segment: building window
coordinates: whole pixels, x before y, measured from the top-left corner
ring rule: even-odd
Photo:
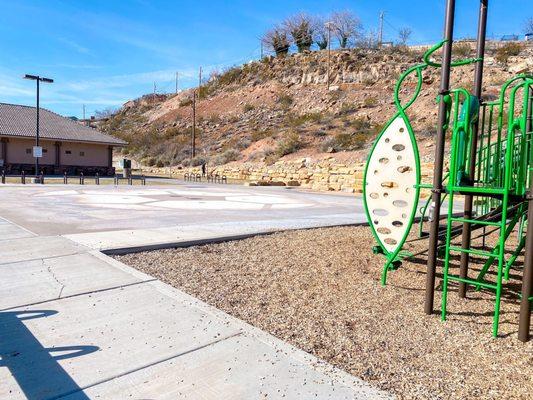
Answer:
[[[66,149],[65,154],[71,154],[71,150],[67,150]]]
[[[43,148],[42,152],[45,153],[49,152],[48,151],[48,149],[44,148]]]
[[[26,150],[26,154],[32,154],[32,149],[31,148],[27,148]]]
[[[85,152],[84,151],[80,151],[79,154],[81,156],[85,156]]]

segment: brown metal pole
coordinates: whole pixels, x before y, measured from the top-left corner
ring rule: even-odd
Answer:
[[[483,70],[486,36],[486,28],[488,5],[488,0],[480,0],[477,41],[476,58],[482,59],[476,63],[475,67],[474,88],[473,93],[481,102]],[[475,176],[478,137],[479,127],[479,118],[473,128],[473,137],[470,152],[469,176],[473,181]],[[467,222],[463,222],[462,244],[462,248],[466,249],[470,248],[471,240],[471,224]],[[469,262],[469,253],[462,252],[460,257],[460,270],[459,274],[462,279],[467,278]],[[472,219],[473,195],[465,195],[464,214],[464,219]],[[465,298],[467,286],[465,282],[460,282],[458,292],[460,298]]]
[[[426,286],[424,310],[426,314],[432,314],[433,310],[435,278],[437,255],[441,199],[444,156],[445,142],[445,131],[444,126],[446,123],[446,104],[441,100],[439,104],[439,112],[435,152],[435,160],[433,180],[432,201],[433,214],[430,227],[427,267]],[[439,94],[444,97],[449,91],[449,85],[451,65],[454,20],[455,8],[455,0],[446,0],[446,7],[444,37],[446,41],[443,48],[440,91]]]
[[[521,298],[520,314],[519,319],[519,329],[518,336],[520,341],[527,342],[530,338],[531,308],[531,302],[529,299],[533,293],[533,195],[533,141],[531,136],[533,135],[533,88],[529,87],[529,101],[527,117],[526,134],[529,135],[530,148],[529,167],[529,180],[530,184],[528,196],[528,224],[526,236],[525,253]]]

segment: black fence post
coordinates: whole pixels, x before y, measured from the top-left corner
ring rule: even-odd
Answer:
[[[100,183],[99,177],[99,173],[97,172],[96,171],[95,177],[95,181],[96,185],[99,185]]]
[[[68,178],[67,173],[68,172],[64,171],[63,181],[65,185],[68,184]]]
[[[84,175],[82,171],[80,174],[80,176],[79,181],[80,185],[84,185]]]
[[[21,183],[24,184],[26,183],[25,178],[25,171],[23,170],[21,174]]]
[[[43,170],[41,170],[40,177],[40,184],[44,184],[44,174]]]
[[[5,184],[6,177],[5,170],[2,170],[2,176],[1,181],[2,179],[2,184]]]
[[[146,179],[144,175],[141,175],[141,181],[142,185],[146,185]]]

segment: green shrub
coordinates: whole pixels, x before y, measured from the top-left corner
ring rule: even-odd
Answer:
[[[189,163],[189,166],[194,167],[199,166],[203,164],[206,164],[208,160],[206,157],[201,156],[197,156],[197,157],[192,158]]]
[[[256,142],[265,138],[273,135],[273,132],[269,129],[265,129],[261,130],[253,131],[251,134],[251,140],[254,142]]]
[[[313,113],[309,113],[301,114],[296,116],[290,115],[287,117],[289,125],[294,126],[299,126],[306,123],[311,122],[317,122],[321,121],[323,117],[322,113],[318,112],[311,112]]]
[[[234,83],[238,82],[240,78],[242,73],[242,69],[239,67],[231,67],[225,71],[218,77],[217,82],[220,86],[225,86]]]
[[[246,103],[243,108],[244,113],[249,112],[255,109],[255,106],[249,103]]]
[[[471,46],[467,43],[460,43],[454,42],[456,43],[453,43],[452,51],[454,55],[460,58],[466,58],[471,55],[472,51],[472,50]]]
[[[507,63],[509,57],[514,56],[518,56],[523,49],[522,43],[511,42],[499,48],[496,51],[495,59],[501,63]]]
[[[180,101],[179,104],[180,107],[184,107],[192,105],[193,101],[192,98],[187,98]]]
[[[370,107],[368,108],[374,107],[376,106],[378,102],[376,98],[374,97],[366,97],[363,103],[365,107]]]
[[[357,111],[357,107],[354,103],[348,102],[343,102],[341,106],[340,111],[339,111],[341,115],[345,115],[355,113],[353,112]]]
[[[238,150],[234,149],[231,149],[227,150],[223,153],[213,158],[213,163],[216,165],[223,165],[228,163],[232,161],[235,161],[241,158],[241,154]]]
[[[346,133],[341,133],[336,135],[325,142],[323,144],[321,147],[323,151],[327,151],[332,148],[335,151],[350,151],[357,150],[363,148],[366,143],[368,137],[365,133],[358,132],[350,134]]]
[[[294,100],[292,96],[286,93],[282,93],[278,94],[277,102],[281,107],[285,109],[290,107],[293,104]]]
[[[276,148],[275,152],[278,157],[282,157],[289,154],[293,153],[299,150],[302,146],[302,142],[299,136],[296,132],[291,132],[284,137],[278,144]]]

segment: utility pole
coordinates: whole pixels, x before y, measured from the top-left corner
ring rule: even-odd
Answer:
[[[191,147],[191,159],[195,158],[196,150],[196,146],[195,142],[196,138],[196,91],[193,91],[193,100],[192,104],[193,120],[192,128]]]
[[[327,31],[328,35],[327,38],[328,42],[327,61],[327,89],[329,92],[330,86],[330,65],[331,45],[331,26],[332,22],[326,22]]]
[[[380,12],[379,21],[379,30],[378,43],[378,47],[380,47],[382,46],[383,38],[383,29],[384,15],[384,11],[382,11]]]
[[[179,74],[180,73],[176,72],[175,77],[175,92],[177,95],[178,91],[178,80]]]
[[[201,95],[202,79],[202,67],[200,67],[199,70],[199,76],[198,93],[198,99],[200,99]]]

